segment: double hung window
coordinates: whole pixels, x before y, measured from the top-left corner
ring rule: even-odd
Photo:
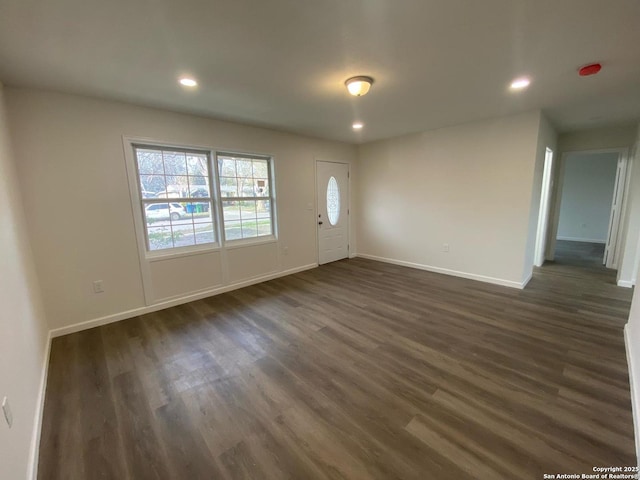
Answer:
[[[273,236],[275,231],[272,158],[265,156],[215,152],[203,150],[132,143],[137,181],[137,190],[147,252],[168,251],[175,249],[204,248],[238,240]]]

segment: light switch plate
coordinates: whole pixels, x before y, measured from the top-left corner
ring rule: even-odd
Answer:
[[[97,280],[93,282],[93,289],[94,293],[103,293],[104,291],[103,285],[103,281],[101,280]]]

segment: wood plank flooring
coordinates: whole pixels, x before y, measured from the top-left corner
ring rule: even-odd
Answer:
[[[555,263],[582,267],[587,268],[602,269],[605,245],[596,243],[556,240]]]
[[[615,286],[615,274],[605,269],[584,269],[559,263],[538,269],[528,287],[522,291],[361,259],[352,259],[155,313],[54,339],[52,347],[39,460],[39,479],[443,479],[542,479],[544,473],[591,473],[593,466],[635,465],[633,432],[623,332],[632,291]]]

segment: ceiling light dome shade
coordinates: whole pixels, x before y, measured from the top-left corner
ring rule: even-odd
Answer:
[[[354,96],[362,96],[368,93],[374,80],[370,77],[364,76],[357,76],[348,79],[345,84],[350,94]]]
[[[198,84],[196,80],[190,77],[182,77],[178,80],[180,84],[186,87],[196,87]]]

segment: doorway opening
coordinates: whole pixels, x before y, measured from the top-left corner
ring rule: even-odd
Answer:
[[[600,150],[592,151],[569,152],[564,154],[561,161],[554,214],[553,259],[557,263],[589,268],[602,268],[617,269],[621,240],[620,232],[626,179],[627,159],[624,150]]]

